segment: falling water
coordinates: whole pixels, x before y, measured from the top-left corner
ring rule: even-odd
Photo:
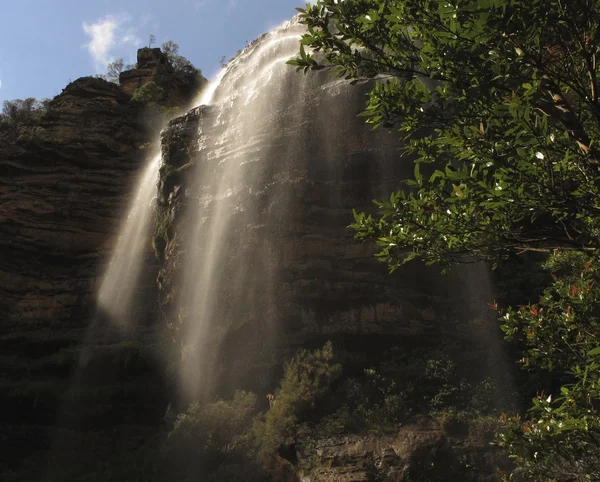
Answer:
[[[213,80],[199,93],[197,97],[192,103],[193,106],[196,107],[203,105],[210,105],[212,102],[214,94],[220,83],[226,71],[224,68],[219,71],[214,80]]]
[[[135,293],[138,286],[145,254],[149,245],[149,235],[152,218],[153,200],[156,195],[156,183],[160,160],[160,156],[154,156],[145,168],[137,183],[136,193],[127,214],[119,231],[119,237],[112,255],[107,269],[103,276],[98,295],[98,308],[103,314],[108,315],[110,321],[117,327],[124,331],[130,330],[132,317],[135,306]]]
[[[132,315],[136,308],[135,292],[138,288],[138,283],[143,269],[144,255],[148,251],[153,218],[154,201],[156,197],[156,184],[158,177],[161,160],[161,156],[157,155],[152,157],[145,168],[136,185],[136,193],[128,209],[128,213],[119,230],[119,237],[109,263],[108,267],[103,275],[98,295],[98,308],[103,314],[108,316],[111,323],[116,327],[124,331],[132,330]],[[224,74],[223,69],[210,84],[199,93],[194,105],[209,105],[216,88]]]
[[[320,247],[337,243],[341,236],[351,245],[351,235],[346,230],[350,207],[369,204],[372,198],[389,190],[382,179],[395,184],[398,178],[390,172],[386,179],[383,160],[394,155],[394,149],[382,149],[386,142],[372,142],[373,136],[357,115],[363,107],[365,88],[349,88],[347,82],[333,79],[325,72],[303,77],[285,62],[297,54],[299,40],[305,28],[294,19],[253,42],[231,62],[211,89],[212,105],[210,109],[195,109],[201,120],[196,138],[198,150],[189,161],[195,166],[185,189],[186,216],[175,229],[180,235],[183,260],[175,263],[179,265],[177,288],[168,295],[177,298],[170,315],[171,324],[177,324],[181,353],[181,389],[186,399],[208,397],[222,378],[232,381],[236,367],[245,384],[251,378],[242,373],[248,366],[269,366],[278,338],[299,316],[316,325],[321,306],[350,298],[350,293],[328,293],[329,278],[337,276],[342,280],[349,271],[349,262],[340,252],[339,273],[335,274],[328,252]],[[311,226],[316,218],[323,218],[325,226]]]
[[[393,279],[374,267],[371,246],[356,246],[346,227],[350,221],[352,208],[369,209],[372,198],[380,198],[398,187],[401,179],[412,176],[412,165],[398,162],[396,136],[371,131],[357,115],[363,108],[370,83],[349,87],[347,81],[331,78],[327,72],[316,72],[304,77],[284,62],[296,55],[304,28],[295,19],[264,35],[244,49],[195,101],[196,107],[183,117],[172,122],[163,133],[163,153],[178,151],[177,165],[169,165],[169,154],[163,155],[164,172],[177,172],[176,184],[159,193],[161,208],[169,212],[169,228],[177,239],[170,238],[165,248],[161,282],[162,312],[177,344],[180,370],[179,387],[184,400],[208,398],[225,383],[238,388],[257,387],[274,360],[281,358],[274,352],[282,336],[310,339],[344,333],[401,333],[444,329],[432,316],[421,315],[415,307],[423,302],[424,293],[447,289],[421,267],[411,267]],[[151,215],[154,186],[160,162],[157,158],[146,171],[100,293],[101,305],[118,320],[132,310],[133,291],[140,272]],[[185,137],[187,144],[172,146],[165,143]]]
[[[295,22],[289,22],[250,45],[223,71],[212,91],[214,108],[206,120],[210,125],[203,128],[210,133],[210,144],[198,160],[195,174],[197,181],[190,207],[190,227],[186,235],[185,249],[190,252],[181,281],[182,290],[175,316],[186,319],[183,341],[181,383],[186,397],[201,397],[211,391],[219,343],[225,335],[250,320],[263,317],[263,336],[268,338],[274,320],[275,294],[274,272],[277,262],[271,239],[263,234],[265,225],[275,225],[272,215],[265,210],[270,182],[274,181],[267,173],[265,140],[276,132],[264,132],[264,128],[271,123],[270,116],[285,109],[300,92],[286,92],[283,86],[291,70],[284,62],[296,54],[301,30]]]

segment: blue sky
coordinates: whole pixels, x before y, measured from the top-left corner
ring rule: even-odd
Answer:
[[[52,97],[60,93],[67,83],[80,77],[105,72],[105,66],[109,61],[122,57],[128,62],[135,62],[137,48],[147,45],[150,34],[156,35],[156,47],[169,38],[180,45],[180,54],[185,56],[210,79],[218,70],[221,56],[231,57],[248,42],[296,14],[294,8],[305,5],[305,0],[48,0],[0,0],[0,46],[0,100],[31,97]]]

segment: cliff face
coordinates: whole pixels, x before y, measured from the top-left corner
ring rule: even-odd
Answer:
[[[0,437],[0,451],[9,456],[0,458],[0,474],[18,472],[32,461],[24,480],[40,480],[49,448],[60,443],[52,426],[58,424],[78,428],[93,425],[107,429],[125,423],[152,423],[162,417],[166,403],[162,373],[154,358],[160,340],[159,329],[153,321],[156,262],[149,242],[146,254],[145,275],[139,289],[138,330],[125,336],[109,327],[104,316],[96,310],[96,298],[100,277],[108,262],[144,161],[150,156],[162,117],[161,110],[131,100],[131,93],[125,88],[98,78],[86,77],[72,82],[52,101],[38,125],[19,129],[18,136],[7,140],[0,147],[0,423],[5,437]],[[167,91],[163,105],[178,106],[189,103],[195,91],[176,84]],[[150,80],[145,70],[129,72],[137,77],[141,85]],[[113,436],[97,436],[109,448],[116,442]],[[156,404],[140,408],[145,397],[154,397]],[[73,432],[68,438],[75,440],[82,436]]]
[[[141,107],[129,102],[130,97],[122,92],[117,85],[93,78],[83,78],[72,83],[53,100],[39,127],[28,137],[18,139],[13,145],[3,146],[0,156],[2,191],[2,209],[0,213],[0,245],[3,257],[0,267],[0,297],[3,314],[0,327],[0,339],[6,343],[14,339],[50,340],[58,336],[64,338],[66,330],[73,329],[72,339],[78,339],[85,326],[82,322],[89,315],[97,276],[114,240],[132,183],[144,157],[140,146],[150,141],[151,134],[142,121]]]
[[[397,361],[385,357],[395,349],[410,360],[450,343],[455,353],[471,348],[465,364],[496,364],[487,345],[473,348],[472,341],[488,337],[479,321],[482,307],[469,304],[470,297],[487,288],[476,270],[459,271],[444,279],[421,265],[405,269],[392,277],[373,258],[373,245],[356,243],[348,228],[353,210],[372,210],[371,199],[383,197],[413,172],[410,164],[399,162],[395,135],[369,129],[357,115],[362,109],[368,85],[348,86],[321,73],[304,79],[293,71],[280,82],[265,83],[248,94],[225,96],[229,115],[219,107],[201,106],[172,121],[162,135],[162,161],[157,197],[158,212],[154,246],[159,262],[148,247],[139,295],[138,329],[125,337],[107,324],[105,315],[96,311],[98,280],[107,263],[135,183],[156,133],[155,122],[147,123],[147,108],[130,100],[137,87],[155,81],[166,93],[162,106],[186,105],[194,92],[154,49],[138,52],[138,69],[122,73],[120,87],[96,78],[77,79],[54,99],[40,125],[0,148],[0,424],[0,452],[10,456],[0,462],[0,472],[15,473],[14,480],[75,480],[84,472],[88,480],[108,480],[116,463],[131,480],[154,469],[152,458],[161,434],[158,425],[166,407],[163,353],[173,338],[179,345],[181,358],[196,349],[184,335],[202,313],[180,309],[182,299],[198,286],[182,287],[186,266],[194,265],[198,252],[216,256],[215,268],[200,295],[214,303],[203,345],[213,363],[211,394],[228,395],[235,389],[251,389],[262,396],[273,391],[284,360],[299,347],[317,347],[330,338],[344,350],[353,371]],[[452,465],[455,480],[485,480],[460,478],[464,468],[457,459],[471,461],[472,451],[454,451],[440,426],[427,422],[385,437],[363,436],[299,439],[295,461],[310,481],[373,480],[444,480],[443,467]],[[220,238],[207,246],[206,236],[225,217]],[[419,478],[424,466],[434,474],[428,479]],[[226,83],[244,82],[234,72]],[[486,441],[472,442],[478,451]]]

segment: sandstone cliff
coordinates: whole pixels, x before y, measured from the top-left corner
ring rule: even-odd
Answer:
[[[153,358],[158,329],[152,322],[155,261],[149,243],[146,255],[148,273],[140,287],[139,329],[135,335],[124,338],[105,324],[102,314],[96,311],[96,295],[100,277],[116,242],[119,228],[143,164],[151,153],[162,121],[161,110],[131,100],[131,84],[120,86],[98,78],[84,77],[71,83],[52,100],[38,125],[23,129],[0,146],[0,414],[0,422],[4,436],[0,437],[0,451],[8,456],[0,458],[0,473],[17,473],[32,460],[31,465],[24,473],[25,480],[39,480],[51,446],[58,442],[52,426],[83,420],[106,428],[129,422],[159,420],[164,412],[165,401],[161,373]],[[162,54],[153,52],[141,69],[127,72],[138,86],[156,79],[154,63],[169,71],[160,80],[168,87],[162,106],[185,106],[196,93],[197,84],[183,82],[165,63]],[[139,403],[148,396],[157,397],[155,405],[140,410]],[[74,379],[80,379],[75,392],[68,390]]]
[[[459,371],[478,366],[471,376],[478,378],[499,360],[488,346],[474,347],[473,340],[489,338],[481,307],[469,303],[473,295],[489,288],[476,270],[466,270],[444,279],[422,265],[406,269],[392,277],[373,258],[373,246],[356,243],[347,227],[354,209],[371,209],[371,199],[384,196],[412,171],[412,166],[398,162],[396,137],[368,129],[357,115],[363,106],[366,84],[352,89],[322,73],[300,81],[293,72],[283,80],[253,90],[248,96],[230,95],[225,102],[233,114],[224,115],[220,107],[201,106],[171,121],[162,134],[162,162],[157,197],[157,223],[153,249],[148,246],[143,282],[139,287],[138,330],[126,337],[109,327],[94,303],[98,280],[108,259],[150,143],[157,137],[156,120],[148,123],[148,107],[130,100],[135,90],[152,80],[166,92],[162,107],[185,106],[193,92],[186,80],[176,74],[154,48],[138,52],[138,69],[121,73],[121,87],[95,78],[77,79],[54,99],[39,126],[0,148],[0,427],[0,453],[10,454],[0,465],[10,480],[108,480],[116,473],[123,480],[158,479],[157,447],[164,434],[161,422],[176,375],[164,371],[175,366],[156,356],[171,353],[171,339],[177,341],[179,359],[198,348],[186,346],[185,330],[201,317],[199,312],[180,310],[184,270],[206,246],[207,231],[220,217],[226,219],[226,235],[218,239],[216,273],[203,288],[206,299],[217,300],[201,350],[211,354],[213,368],[206,396],[226,396],[240,387],[264,395],[272,392],[280,376],[282,362],[299,347],[318,347],[331,338],[346,355],[347,377],[373,366],[397,365],[398,384],[411,385],[420,372],[411,365],[442,348],[462,359]],[[493,455],[480,475],[469,472],[473,460],[486,460],[489,439],[453,434],[428,418],[379,436],[367,433],[326,437],[313,434],[298,438],[285,455],[305,481],[430,480],[488,480]],[[244,82],[239,71],[224,80],[234,85]]]

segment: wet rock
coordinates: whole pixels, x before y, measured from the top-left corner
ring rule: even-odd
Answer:
[[[417,337],[432,343],[447,338],[471,338],[472,327],[463,323],[465,312],[466,285],[473,272],[459,270],[443,279],[436,270],[415,264],[390,276],[385,266],[375,260],[373,244],[357,242],[347,227],[352,221],[352,209],[373,211],[371,199],[385,196],[413,172],[409,159],[399,159],[395,138],[384,131],[372,131],[357,115],[362,109],[367,85],[350,87],[325,75],[302,77],[292,71],[246,93],[239,85],[235,68],[224,80],[222,102],[207,109],[194,111],[174,120],[163,134],[163,162],[159,184],[158,230],[155,245],[164,262],[159,275],[161,304],[167,326],[177,327],[182,344],[195,342],[186,333],[185,323],[209,317],[210,327],[203,342],[215,348],[219,376],[230,388],[239,382],[252,389],[263,389],[248,380],[261,380],[266,353],[279,353],[317,340],[338,339],[346,336]],[[213,307],[209,315],[185,308],[182,318],[182,294],[187,291],[188,299],[198,299],[192,293],[198,281],[180,284],[190,266],[202,266],[215,262],[214,274],[201,285]],[[218,225],[218,239],[210,239]],[[238,88],[230,95],[227,85]],[[202,257],[209,251],[211,259]]]

